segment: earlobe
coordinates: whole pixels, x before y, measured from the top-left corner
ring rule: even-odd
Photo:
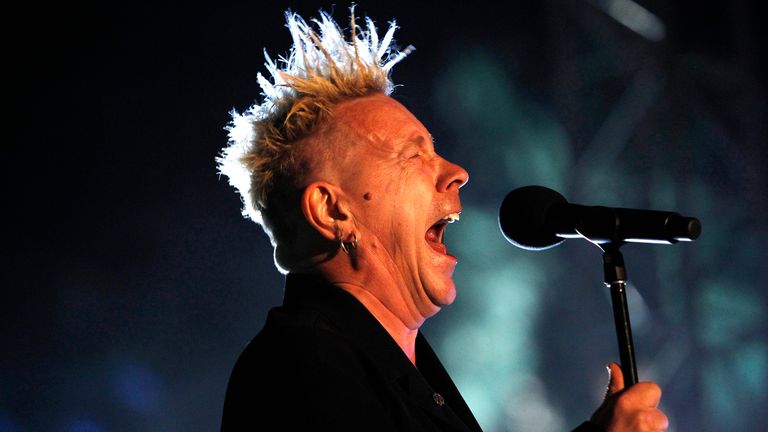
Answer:
[[[336,186],[330,183],[324,182],[314,182],[306,187],[302,195],[301,202],[302,210],[306,219],[311,226],[325,238],[332,241],[336,241],[339,239],[340,224],[350,220],[350,216],[346,205],[343,198],[343,192]]]

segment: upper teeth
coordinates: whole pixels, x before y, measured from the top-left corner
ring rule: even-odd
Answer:
[[[452,223],[456,221],[460,220],[460,214],[455,212],[453,213],[451,213],[442,219],[448,223]]]

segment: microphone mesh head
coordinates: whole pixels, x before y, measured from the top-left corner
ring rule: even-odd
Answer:
[[[548,249],[559,245],[566,240],[557,236],[547,224],[547,213],[554,204],[567,204],[567,200],[557,192],[546,187],[533,185],[516,189],[507,194],[501,205],[499,215],[499,226],[506,239],[514,245],[523,249],[536,251]]]

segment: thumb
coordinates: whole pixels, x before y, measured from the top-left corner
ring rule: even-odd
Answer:
[[[606,397],[614,394],[624,389],[624,379],[622,370],[618,363],[614,362],[610,362],[608,366],[609,376],[609,382],[607,390]]]
[[[607,365],[607,369],[609,374],[609,381],[603,402],[590,419],[590,421],[598,425],[607,430],[613,419],[614,409],[618,395],[624,388],[624,379],[622,371],[618,363],[612,362]]]

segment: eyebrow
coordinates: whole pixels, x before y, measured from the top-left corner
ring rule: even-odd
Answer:
[[[430,141],[425,140],[423,135],[416,135],[406,140],[407,143],[415,145],[421,148],[429,148],[429,144],[432,144],[433,149],[435,140],[433,136],[429,133]]]

